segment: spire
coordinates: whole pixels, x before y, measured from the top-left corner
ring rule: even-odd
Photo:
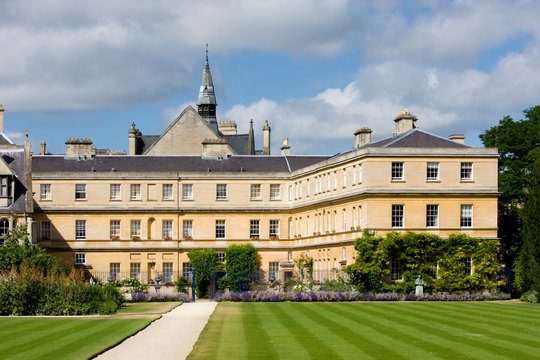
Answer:
[[[202,77],[202,80],[199,93],[197,105],[198,105],[198,112],[209,124],[217,133],[216,107],[217,105],[212,78],[209,65],[208,56],[208,44],[206,44],[206,59]]]
[[[250,125],[248,137],[248,155],[255,155],[254,133],[253,125],[253,121],[251,118],[250,123]]]

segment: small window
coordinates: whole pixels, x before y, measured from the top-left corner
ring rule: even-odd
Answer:
[[[392,205],[392,227],[395,228],[402,228],[404,223],[404,205]]]
[[[429,227],[438,227],[439,225],[439,206],[437,205],[427,205],[426,210],[426,226]]]
[[[392,259],[391,266],[391,280],[396,281],[402,280],[402,265],[400,261],[398,260]]]
[[[11,181],[11,176],[1,176],[0,179],[0,197],[10,197],[11,195],[11,185],[12,179]]]
[[[86,200],[86,184],[76,184],[75,187],[75,200]]]
[[[110,277],[114,278],[116,280],[120,280],[120,275],[121,277],[120,270],[120,263],[114,262],[116,263],[110,263]]]
[[[280,200],[281,196],[281,191],[280,193],[281,185],[279,184],[270,184],[270,200]],[[308,188],[309,190],[309,187]]]
[[[261,185],[259,184],[251,184],[250,199],[253,200],[261,200]]]
[[[193,220],[183,220],[183,237],[184,239],[188,238],[193,237]]]
[[[225,263],[225,252],[220,251],[218,252],[217,253],[218,261],[222,263]]]
[[[130,225],[130,235],[133,240],[140,240],[141,234],[141,220],[131,220]]]
[[[427,181],[434,181],[439,180],[439,163],[437,162],[428,162],[427,165]]]
[[[345,167],[343,170],[343,187],[346,187],[347,185],[347,173]]]
[[[120,239],[121,229],[121,221],[119,220],[110,220],[110,238],[113,240],[118,240]]]
[[[472,227],[472,223],[473,209],[472,205],[461,205],[461,209],[460,224],[461,227]]]
[[[131,184],[130,187],[130,200],[141,200],[141,184]]]
[[[173,263],[171,262],[164,262],[163,265],[163,282],[172,282],[173,280]]]
[[[43,240],[50,240],[51,238],[51,221],[49,220],[42,220],[40,223],[40,238]]]
[[[171,220],[163,220],[162,223],[162,236],[164,240],[171,240],[173,236],[173,221]]]
[[[76,228],[75,238],[79,240],[80,239],[81,240],[86,239],[86,220],[76,220],[75,226]]]
[[[289,201],[292,201],[293,199],[293,186],[291,185],[289,185]]]
[[[472,258],[470,257],[466,257],[463,259],[465,266],[465,274],[468,275],[472,275]]]
[[[279,280],[279,262],[269,262],[269,270],[268,277],[269,281],[272,281]]]
[[[343,209],[343,227],[342,231],[347,231],[346,213],[346,209]]]
[[[183,276],[187,281],[191,282],[193,277],[193,269],[190,263],[188,262],[184,262],[182,268],[182,274]]]
[[[469,181],[473,179],[473,163],[471,162],[462,162],[461,164],[460,177],[462,181]]]
[[[358,176],[357,180],[358,184],[362,183],[363,172],[362,165],[361,163],[359,166],[358,164]]]
[[[182,200],[193,200],[193,184],[182,184]]]
[[[260,220],[250,220],[250,238],[259,238],[260,232],[259,233],[260,227]]]
[[[138,279],[140,282],[141,278],[141,264],[137,262],[135,263],[130,263],[130,278]]]
[[[216,220],[215,229],[215,233],[216,239],[224,239],[226,234],[226,224],[225,220]]]
[[[110,200],[121,200],[121,184],[110,184]]]
[[[51,185],[52,184],[40,184],[40,200],[52,200]]]
[[[4,218],[0,219],[0,236],[2,236],[6,235],[9,231],[9,221],[7,218]],[[0,240],[2,243],[3,245],[4,239]]]
[[[271,238],[274,237],[279,238],[280,228],[280,220],[270,220],[269,229],[269,234]]]
[[[403,180],[403,162],[392,162],[391,177],[392,180],[397,181]]]
[[[162,187],[162,200],[173,200],[173,185],[171,184],[163,184]]]
[[[82,265],[86,264],[86,254],[82,253],[76,253],[75,256],[75,265]]]
[[[217,184],[216,189],[216,199],[219,200],[227,200],[227,184]]]

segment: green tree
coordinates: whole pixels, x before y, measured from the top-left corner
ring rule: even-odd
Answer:
[[[208,287],[209,286],[211,277],[215,275],[215,272],[220,264],[217,253],[214,249],[196,249],[188,251],[188,257],[192,266],[195,271],[195,288],[197,297],[201,298],[207,295]]]
[[[534,171],[530,179],[527,196],[521,213],[523,221],[523,244],[516,263],[515,272],[515,284],[519,291],[523,293],[530,291],[535,291],[540,295],[540,221],[539,217],[540,205],[540,159],[535,162]]]
[[[525,119],[515,121],[507,116],[500,120],[499,124],[485,131],[480,137],[485,147],[497,147],[500,154],[499,161],[499,174],[498,183],[501,194],[498,204],[498,235],[501,240],[501,249],[499,253],[499,258],[507,267],[512,268],[515,260],[519,253],[523,240],[522,228],[523,224],[521,210],[525,201],[529,181],[533,173],[533,167],[536,160],[540,158],[540,150],[538,146],[540,139],[540,105],[524,110]]]
[[[249,290],[253,275],[258,266],[258,258],[256,248],[251,244],[238,245],[232,244],[226,250],[226,265],[227,277],[230,279],[231,289],[236,292]]]

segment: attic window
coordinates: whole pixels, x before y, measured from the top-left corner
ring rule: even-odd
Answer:
[[[11,197],[11,187],[12,177],[10,176],[0,176],[0,197]]]

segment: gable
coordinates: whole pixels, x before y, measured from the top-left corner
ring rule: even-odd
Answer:
[[[188,106],[163,133],[153,144],[144,151],[143,155],[202,155],[202,142],[206,139],[214,139],[221,138],[191,106]],[[230,149],[230,153],[236,153]]]
[[[9,175],[14,175],[14,173],[7,164],[3,157],[0,157],[0,175],[4,175],[2,176]]]

